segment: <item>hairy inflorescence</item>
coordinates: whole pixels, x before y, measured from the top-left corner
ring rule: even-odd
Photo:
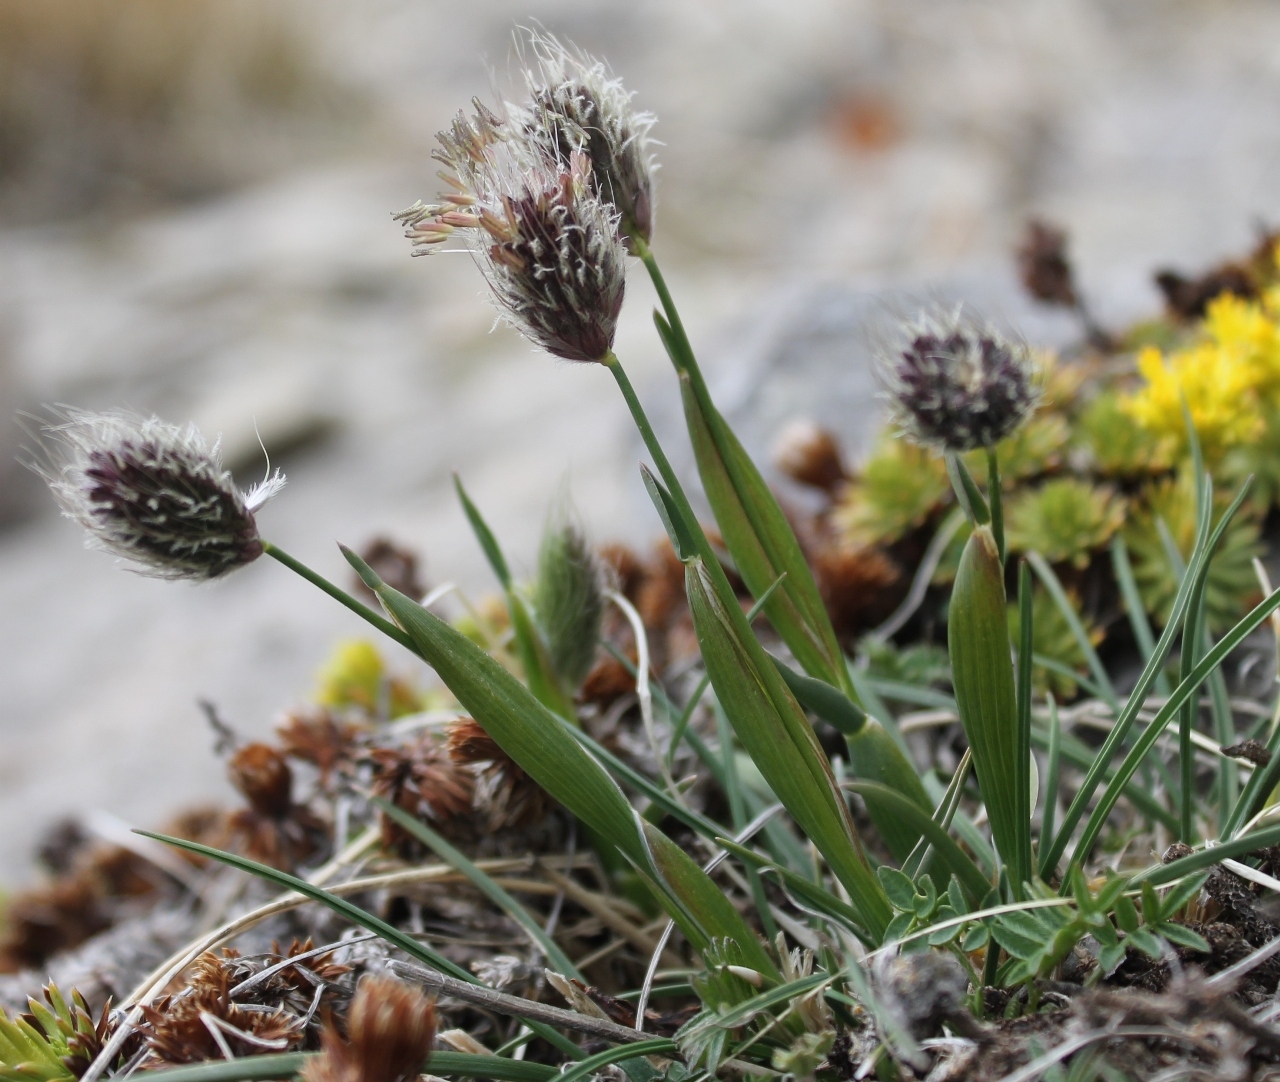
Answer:
[[[956,310],[926,313],[902,331],[901,340],[883,366],[883,380],[897,425],[915,442],[944,451],[961,452],[994,445],[1017,430],[1032,413],[1040,396],[1029,347]]]
[[[529,34],[529,50],[534,61],[526,71],[530,102],[508,107],[512,120],[529,140],[546,149],[563,166],[569,165],[575,152],[584,153],[590,161],[592,190],[618,210],[627,243],[633,234],[647,243],[653,231],[655,163],[649,133],[655,121],[653,114],[633,110],[632,96],[620,80],[611,76],[605,64],[543,32]]]
[[[141,573],[167,579],[212,580],[258,558],[264,551],[254,514],[285,482],[279,473],[244,493],[222,465],[216,443],[211,449],[193,426],[180,427],[152,418],[68,410],[58,423],[45,426],[45,461],[37,466],[67,516],[88,530],[90,543],[131,561]]]
[[[509,138],[510,124],[477,104],[473,117],[459,116],[450,130],[440,134],[437,158],[448,166],[444,180],[453,189],[440,204],[417,204],[397,216],[419,251],[430,251],[458,233],[475,255],[496,302],[509,321],[536,344],[554,355],[577,361],[601,361],[611,350],[625,290],[625,251],[620,236],[618,211],[594,192],[591,162],[583,152],[573,151],[566,162],[532,141]]]

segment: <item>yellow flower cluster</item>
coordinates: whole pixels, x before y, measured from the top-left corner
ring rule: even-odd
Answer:
[[[1280,289],[1272,289],[1260,301],[1248,301],[1226,293],[1210,303],[1198,341],[1166,357],[1155,346],[1142,349],[1136,363],[1147,384],[1124,402],[1127,412],[1148,431],[1185,448],[1186,436],[1183,408],[1184,399],[1207,458],[1216,461],[1225,451],[1257,439],[1263,427],[1264,407],[1280,405]]]

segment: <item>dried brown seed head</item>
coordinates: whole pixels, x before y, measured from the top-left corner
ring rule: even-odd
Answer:
[[[374,772],[373,793],[413,816],[422,818],[438,829],[447,827],[453,819],[472,811],[475,786],[474,776],[451,757],[447,747],[432,734],[424,732],[412,743],[398,747],[376,747],[366,753]],[[381,819],[382,844],[409,857],[421,851],[421,844],[385,814]]]
[[[436,1032],[435,1003],[415,988],[389,977],[366,976],[359,984],[347,1016],[348,1039],[344,1040],[332,1023],[327,1023],[323,1031],[321,1053],[306,1064],[301,1073],[302,1082],[407,1082],[421,1073],[434,1043]]]
[[[292,805],[292,773],[283,755],[276,749],[264,743],[252,743],[241,748],[233,755],[228,764],[229,779],[247,800],[254,811],[265,816],[281,818],[287,815]]]
[[[1066,307],[1075,307],[1079,301],[1074,284],[1072,268],[1067,255],[1067,234],[1063,229],[1043,220],[1032,219],[1027,222],[1023,236],[1016,250],[1018,270],[1024,289],[1037,300]]]
[[[488,734],[476,721],[464,717],[450,727],[448,733],[449,752],[454,761],[472,773],[475,779],[473,808],[486,816],[489,830],[493,832],[525,826],[541,820],[545,815],[551,802],[549,797]]]
[[[335,772],[343,772],[352,766],[360,750],[360,742],[366,730],[364,726],[355,723],[337,720],[330,711],[322,707],[292,710],[278,726],[276,732],[282,752],[289,757],[311,764],[319,771],[321,784],[327,786]]]
[[[774,449],[774,457],[780,470],[798,483],[828,491],[832,490],[848,478],[836,438],[831,432],[808,420],[798,420],[785,427],[778,437]]]
[[[230,998],[233,970],[227,961],[208,951],[193,964],[187,987],[176,995],[164,997],[153,1006],[142,1006],[144,1018],[143,1032],[149,1049],[147,1065],[189,1063],[226,1058],[227,1052],[238,1055],[287,1050],[300,1042],[303,1028],[300,1021],[283,1010],[267,1011],[246,1008]],[[229,960],[236,957],[235,952],[228,952]]]

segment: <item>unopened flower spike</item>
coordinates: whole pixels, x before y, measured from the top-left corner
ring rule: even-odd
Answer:
[[[964,452],[979,448],[991,448],[1018,429],[1032,414],[1041,394],[1031,351],[1023,342],[1008,337],[957,309],[927,313],[903,329],[891,354],[884,361],[881,375],[896,424],[915,442],[945,452]]]
[[[265,551],[254,513],[284,486],[284,477],[278,472],[244,493],[221,463],[217,443],[211,449],[194,426],[180,427],[152,418],[69,410],[60,423],[45,426],[44,462],[37,466],[66,515],[89,531],[89,543],[131,561],[141,573],[165,579],[212,580],[256,559]]]
[[[531,100],[525,106],[508,106],[512,127],[520,127],[527,138],[544,147],[562,164],[568,164],[574,152],[583,152],[591,162],[593,190],[618,210],[628,247],[632,233],[647,243],[652,234],[654,214],[654,174],[656,167],[649,134],[656,119],[651,113],[634,111],[631,94],[617,78],[611,77],[605,64],[543,33],[529,32],[529,48],[533,61],[525,75]]]

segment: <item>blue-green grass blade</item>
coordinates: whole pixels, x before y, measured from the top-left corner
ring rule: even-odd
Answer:
[[[1087,664],[1095,684],[1101,691],[1104,699],[1114,711],[1119,712],[1119,700],[1109,676],[1072,604],[1066,594],[1056,574],[1040,553],[1030,552],[1026,557],[1043,583],[1067,624]]]
[[[1153,866],[1135,875],[1131,880],[1131,885],[1146,882],[1154,886],[1159,886],[1211,867],[1225,859],[1234,859],[1245,856],[1254,850],[1280,844],[1280,824],[1253,831],[1233,840],[1203,848],[1169,863]]]
[[[926,838],[948,870],[956,874],[975,902],[980,901],[991,885],[976,864],[963,851],[942,827],[910,800],[895,791],[873,782],[848,781],[842,786],[864,797],[871,796],[892,807]]]
[[[1182,681],[1148,727],[1136,741],[1107,787],[1090,817],[1080,842],[1076,847],[1073,859],[1081,861],[1087,856],[1102,826],[1126,784],[1178,709],[1196,693],[1210,674],[1250,633],[1264,622],[1280,605],[1280,589],[1261,602],[1202,658],[1188,677]]]
[[[1137,587],[1126,545],[1121,533],[1117,532],[1110,545],[1110,551],[1113,573],[1119,587],[1132,632],[1145,664],[1149,663],[1155,652],[1155,640],[1147,614]],[[1156,678],[1155,686],[1158,694],[1167,697],[1171,690],[1167,675],[1161,670]]]
[[[776,875],[783,885],[803,902],[824,915],[839,922],[849,930],[862,937],[867,937],[866,929],[857,911],[820,885],[790,869],[730,839],[719,837],[717,843],[744,862]]]
[[[675,1042],[666,1038],[654,1038],[613,1048],[596,1054],[587,1058],[556,1075],[557,1082],[573,1082],[590,1077],[605,1067],[653,1055],[669,1055],[677,1050]],[[437,1065],[433,1062],[429,1065],[435,1070]]]
[[[1193,547],[1188,572],[1180,580],[1169,618],[1153,653],[1144,668],[1112,730],[1092,758],[1084,779],[1067,809],[1042,865],[1051,874],[1055,871],[1069,841],[1097,788],[1107,774],[1116,752],[1126,739],[1177,637],[1192,591],[1194,581],[1206,561],[1208,534],[1199,530]],[[1237,507],[1243,496],[1237,498]]]

